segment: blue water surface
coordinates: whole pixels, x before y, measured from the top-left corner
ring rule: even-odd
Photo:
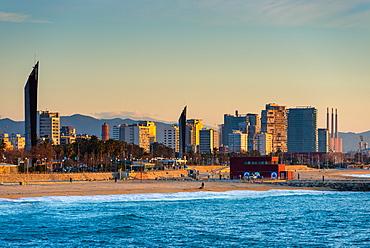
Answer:
[[[0,247],[178,247],[338,247],[370,247],[370,193],[330,192],[295,190],[271,190],[266,192],[260,191],[199,192],[185,193],[109,195],[105,196],[71,196],[22,198],[15,200],[0,199]]]

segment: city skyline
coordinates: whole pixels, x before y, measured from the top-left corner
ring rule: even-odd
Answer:
[[[188,119],[202,119],[205,125],[212,126],[223,123],[223,114],[232,114],[236,110],[243,114],[250,113],[260,114],[266,104],[275,103],[291,108],[299,106],[311,106],[318,109],[318,128],[325,128],[326,107],[339,109],[339,132],[363,132],[369,130],[370,117],[367,113],[366,102],[367,94],[370,90],[368,69],[370,65],[368,44],[370,40],[370,4],[366,1],[258,1],[162,1],[158,3],[147,1],[104,1],[84,2],[66,1],[62,3],[43,1],[33,3],[25,1],[0,1],[0,27],[3,34],[0,43],[2,54],[0,70],[2,93],[0,108],[1,117],[24,121],[23,82],[33,67],[35,54],[41,62],[38,110],[45,109],[56,111],[65,116],[79,113],[101,118],[121,116],[142,116],[175,123],[182,108],[188,105]]]

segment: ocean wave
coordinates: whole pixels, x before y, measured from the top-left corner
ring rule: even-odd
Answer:
[[[230,198],[259,197],[270,197],[294,195],[311,195],[334,194],[342,194],[355,193],[353,192],[323,191],[307,190],[285,190],[274,189],[266,191],[238,190],[219,192],[210,191],[190,192],[166,193],[150,193],[128,194],[100,195],[70,196],[53,196],[31,197],[24,197],[16,199],[8,199],[0,198],[0,202],[96,202],[137,201],[169,201],[190,200],[205,199]]]
[[[343,176],[355,177],[360,178],[370,178],[370,174],[343,174]]]

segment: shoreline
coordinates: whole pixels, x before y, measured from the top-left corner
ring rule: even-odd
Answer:
[[[343,180],[349,183],[352,180],[361,180],[365,179],[370,186],[370,170],[313,169],[309,170],[295,170],[295,178],[300,184],[298,187],[293,185],[280,185],[277,183],[243,182],[239,180],[229,180],[203,181],[205,185],[204,189],[199,189],[201,185],[202,181],[147,180],[141,182],[140,180],[114,181],[111,173],[91,173],[37,175],[20,175],[16,174],[0,175],[0,182],[5,182],[0,187],[0,198],[11,199],[16,199],[26,197],[59,196],[105,195],[122,194],[155,193],[168,193],[189,192],[210,191],[219,192],[239,190],[267,191],[272,189],[291,190],[306,190],[329,191],[340,191],[340,189],[335,189],[328,187],[323,187],[310,184],[304,184],[304,181],[318,182],[325,178],[325,182],[339,180]],[[25,186],[18,183],[8,184],[11,182],[25,182]],[[46,181],[52,178],[56,181]],[[368,176],[367,180],[361,176]],[[68,181],[73,177],[73,182]],[[29,180],[24,180],[24,176]]]
[[[64,182],[60,183],[42,183],[23,185],[0,185],[0,198],[7,199],[17,199],[27,197],[58,196],[73,196],[96,195],[134,194],[147,193],[168,193],[191,192],[209,191],[216,192],[222,192],[236,190],[267,191],[272,189],[287,190],[306,190],[329,191],[333,191],[333,189],[322,187],[295,187],[289,186],[254,183],[248,183],[228,181],[204,182],[206,186],[202,189],[199,189],[201,185],[201,181],[143,181],[142,183],[139,181],[119,181],[116,183],[113,181],[103,181],[99,182],[80,182],[68,183]]]

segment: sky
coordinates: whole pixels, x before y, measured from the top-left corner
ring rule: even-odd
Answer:
[[[101,118],[123,117],[127,116],[177,122],[183,107],[187,104],[188,118],[202,119],[204,124],[214,127],[222,123],[224,114],[233,114],[237,109],[240,114],[261,113],[267,103],[275,103],[292,108],[299,106],[310,106],[318,108],[318,127],[325,128],[326,108],[338,108],[340,132],[362,132],[370,130],[370,119],[368,103],[370,88],[370,1],[358,0],[257,0],[78,0],[54,1],[0,0],[0,118],[10,118],[14,120],[24,120],[24,102],[23,89],[35,60],[40,61],[38,109],[58,112],[64,116],[78,113]]]

